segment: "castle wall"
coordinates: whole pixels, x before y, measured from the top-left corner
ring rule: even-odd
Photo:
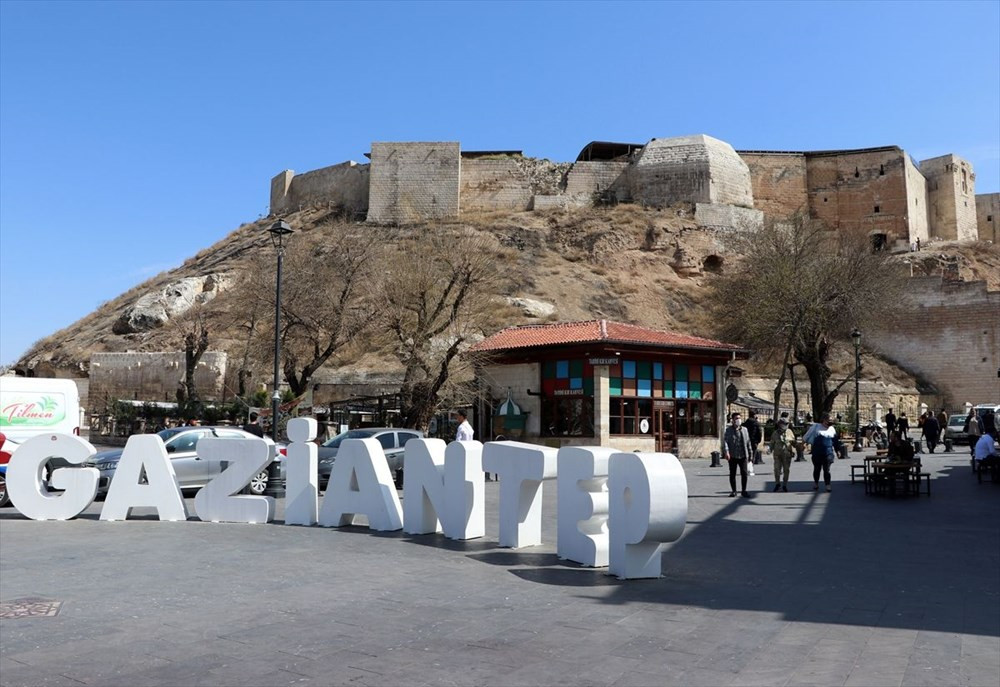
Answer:
[[[919,239],[925,243],[929,237],[927,181],[913,162],[909,155],[904,155],[904,166],[907,202],[908,225],[909,231],[908,242],[912,243]]]
[[[350,161],[297,175],[292,170],[286,170],[272,179],[270,211],[273,215],[297,210],[301,207],[316,204],[341,206],[348,212],[352,214],[366,211],[368,206],[369,184],[369,165]]]
[[[888,234],[892,238],[907,239],[909,235],[904,160],[905,155],[899,148],[889,148],[831,154],[807,154],[807,178],[810,214],[834,229]]]
[[[762,211],[766,217],[782,221],[798,212],[807,212],[809,199],[808,194],[806,155],[802,153],[786,153],[746,152],[738,153],[748,166],[751,177],[754,207]]]
[[[566,194],[573,196],[586,196],[589,200],[606,191],[613,193],[616,199],[620,201],[628,200],[630,196],[628,178],[629,161],[620,160],[608,160],[606,161],[582,161],[573,163],[567,176]]]
[[[978,236],[979,240],[992,240],[994,244],[1000,245],[1000,231],[998,231],[998,220],[1000,220],[1000,193],[975,195]]]
[[[567,163],[559,164],[542,159],[526,158],[518,156],[510,156],[502,158],[461,158],[460,206],[463,212],[473,210],[486,211],[503,210],[524,211],[532,208],[534,195],[539,194],[555,195],[562,192],[566,172],[571,165]]]
[[[759,210],[729,205],[695,203],[695,220],[699,227],[704,228],[727,230],[731,229],[742,230],[753,230],[761,227],[763,223],[764,213]]]
[[[403,223],[431,219],[458,218],[460,203],[460,145],[456,142],[372,142],[368,221],[383,223]]]
[[[984,282],[962,282],[943,280],[939,277],[918,277],[909,280],[906,292],[897,309],[907,314],[882,331],[865,332],[865,345],[880,348],[885,356],[911,371],[920,374],[934,384],[947,398],[951,409],[966,403],[1000,402],[1000,379],[996,376],[1000,363],[1000,291],[987,291]]]
[[[90,360],[88,397],[89,405],[87,409],[89,413],[99,413],[110,403],[118,399],[176,402],[178,387],[183,384],[185,373],[185,354],[181,352],[134,353],[93,353]],[[202,400],[214,400],[222,398],[228,357],[225,352],[205,351],[195,371],[195,386]]]
[[[928,181],[929,227],[931,236],[947,240],[975,240],[977,236],[976,208],[974,184],[975,177],[971,164],[952,154],[920,161],[920,171]]]

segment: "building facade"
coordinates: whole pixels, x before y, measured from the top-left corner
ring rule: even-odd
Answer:
[[[604,320],[591,321],[519,326],[502,330],[473,347],[473,353],[490,355],[490,362],[480,367],[479,376],[494,398],[512,398],[526,416],[515,433],[508,430],[504,436],[556,446],[583,444],[607,446],[622,450],[671,452],[682,458],[706,457],[719,448],[724,427],[726,370],[732,361],[746,358],[750,352],[733,344]]]

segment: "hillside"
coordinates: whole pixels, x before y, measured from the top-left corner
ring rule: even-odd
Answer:
[[[503,245],[515,250],[517,257],[510,277],[515,286],[511,293],[497,295],[525,299],[525,321],[606,318],[706,336],[714,334],[702,308],[708,282],[731,260],[718,232],[695,225],[692,206],[681,204],[659,210],[624,204],[613,208],[465,215],[459,220],[418,225],[422,230],[444,232],[461,230],[490,233]],[[105,352],[179,350],[183,333],[172,321],[194,302],[203,303],[211,334],[210,349],[235,352],[241,349],[239,329],[218,314],[225,310],[228,286],[253,255],[272,251],[266,231],[273,217],[242,225],[219,242],[195,254],[178,267],[139,284],[68,327],[36,343],[14,366],[20,370],[32,369],[37,376],[87,374],[90,353]],[[1000,250],[990,244],[930,244],[918,253],[900,254],[896,259],[912,261],[914,275],[945,273],[965,279],[985,279],[992,289],[1000,288]],[[297,231],[291,240],[321,243],[331,210],[313,207],[285,217]],[[882,369],[880,373],[903,382],[910,376],[898,370]]]

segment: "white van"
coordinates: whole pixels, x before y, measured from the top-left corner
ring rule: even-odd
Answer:
[[[80,411],[79,394],[77,386],[73,380],[9,376],[0,376],[0,432],[15,441],[21,443],[36,435],[49,432],[79,435]]]

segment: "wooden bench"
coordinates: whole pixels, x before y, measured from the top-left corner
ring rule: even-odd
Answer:
[[[855,483],[855,479],[858,471],[860,470],[862,474],[861,475],[863,480],[867,480],[868,476],[867,463],[861,464],[851,464],[851,483]]]
[[[919,496],[921,492],[921,481],[926,477],[926,494],[930,497],[931,483],[931,474],[924,472],[918,472],[913,475],[913,482],[914,494]]]

